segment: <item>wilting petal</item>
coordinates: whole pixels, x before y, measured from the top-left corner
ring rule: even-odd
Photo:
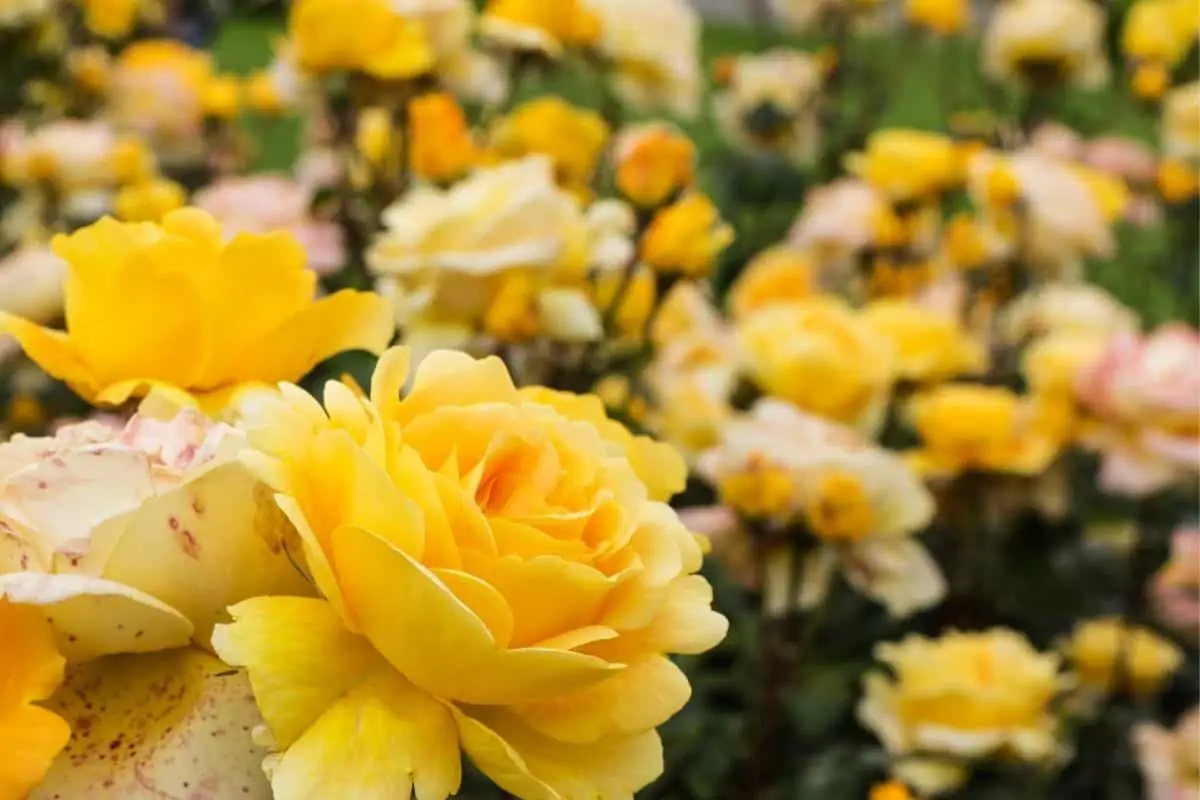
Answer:
[[[270,490],[251,476],[242,464],[235,462],[218,467],[194,481],[144,503],[140,509],[101,525],[93,541],[98,548],[111,548],[100,571],[103,577],[150,594],[187,616],[195,626],[195,641],[206,648],[214,623],[227,620],[226,607],[249,597],[264,595],[312,595],[312,588],[285,551],[298,558],[299,547],[294,530],[274,502]]]
[[[70,723],[72,738],[31,800],[59,798],[172,798],[269,800],[271,794],[260,765],[265,753],[252,743],[250,732],[260,721],[246,678],[202,651],[186,648],[161,653],[113,656],[69,669],[66,682],[49,705]]]
[[[421,691],[387,666],[380,673],[336,702],[282,755],[270,780],[276,800],[331,800],[336,797],[357,800],[407,800],[414,789],[418,800],[442,800],[458,789],[461,779],[461,759],[453,718],[445,705]]]
[[[936,604],[946,593],[946,582],[938,566],[921,543],[911,539],[864,541],[843,555],[847,579],[851,585],[864,594],[881,602],[892,616],[901,617]]]
[[[355,618],[363,633],[398,670],[421,688],[443,699],[486,704],[506,704],[550,697],[593,684],[617,667],[579,653],[545,649],[499,649],[485,624],[423,565],[369,532],[343,526],[333,536],[335,571],[339,574],[348,612]]]
[[[212,638],[214,648],[223,660],[232,665],[246,668],[259,707],[275,741],[282,748],[287,748],[335,702],[363,682],[368,675],[389,665],[365,639],[348,631],[327,602],[318,599],[294,597],[258,597],[239,603],[229,610],[235,622],[217,627]]]
[[[150,596],[117,583],[80,575],[53,575],[34,573],[15,573],[0,576],[0,600],[7,598],[11,603],[40,607],[55,630],[57,648],[70,663],[79,663],[110,654],[151,652],[186,645],[191,637],[194,628],[185,616]]]
[[[501,788],[526,800],[574,800],[578,798],[602,798],[606,800],[632,800],[634,793],[661,775],[663,768],[661,741],[654,730],[625,737],[613,737],[587,744],[569,744],[546,737],[529,728],[513,715],[500,710],[475,708],[454,711],[463,747],[478,767]]]
[[[673,662],[662,656],[651,656],[628,665],[626,669],[592,687],[557,698],[521,706],[516,709],[528,725],[542,734],[567,742],[580,743],[594,742],[608,736],[625,736],[650,730],[662,724],[680,710],[690,698],[691,689],[686,676]]]

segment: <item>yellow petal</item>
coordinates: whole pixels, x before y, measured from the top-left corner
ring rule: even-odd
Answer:
[[[9,334],[13,336],[29,358],[51,376],[65,382],[85,399],[91,399],[100,388],[100,380],[81,359],[72,341],[65,332],[45,328],[23,319],[0,312],[0,334]]]
[[[294,525],[301,542],[308,572],[321,596],[329,602],[339,616],[352,630],[357,630],[345,609],[345,602],[331,563],[325,549],[305,517],[294,498],[278,493],[275,497],[276,503]]]
[[[11,603],[38,607],[54,627],[57,647],[69,663],[78,663],[114,653],[136,653],[156,651],[188,644],[194,628],[186,617],[152,597],[123,585],[81,575],[52,575],[33,573],[14,573],[0,576],[0,600],[7,598]]]
[[[218,626],[213,635],[213,646],[222,659],[231,665],[245,667],[258,705],[277,745],[286,749],[341,697],[362,683],[368,675],[389,667],[384,660],[365,639],[346,630],[329,604],[317,599],[289,597],[259,597],[239,603],[229,610],[235,622]]]
[[[498,647],[485,624],[423,565],[369,532],[343,527],[333,537],[334,561],[349,612],[354,615],[364,634],[396,668],[419,687],[442,699],[489,704],[507,704],[545,698],[591,685],[616,668],[599,659],[565,651],[534,649],[505,650]]]
[[[72,726],[71,741],[31,800],[59,798],[159,798],[207,797],[270,800],[270,789],[260,767],[265,752],[254,745],[249,732],[261,722],[245,677],[198,649],[185,648],[161,653],[113,656],[69,669],[66,683],[49,705]]]
[[[5,743],[5,750],[0,756],[0,798],[19,800],[27,796],[32,788],[42,782],[54,759],[68,742],[71,731],[66,722],[56,714],[36,706],[22,706],[7,713],[0,713],[0,741]]]
[[[604,737],[627,735],[648,731],[662,724],[684,707],[691,695],[691,688],[685,674],[665,656],[651,656],[628,665],[625,670],[592,687],[557,698],[517,707],[516,711],[533,729],[549,737],[566,742],[583,743],[594,742]]]
[[[398,410],[396,417],[400,422],[405,423],[436,408],[484,403],[516,403],[518,396],[507,368],[499,358],[493,357],[477,360],[464,353],[443,350],[430,353],[418,367],[411,392],[405,397]]]
[[[643,628],[623,632],[620,638],[587,646],[584,651],[608,660],[628,662],[645,653],[697,654],[709,650],[723,639],[728,630],[728,620],[711,608],[712,588],[704,578],[698,575],[690,575],[675,580],[670,585],[663,603],[653,621]]]
[[[418,800],[442,800],[458,790],[461,780],[461,757],[453,718],[445,705],[414,687],[395,671],[387,668],[336,702],[284,753],[271,778],[275,800],[331,800],[336,797],[357,800],[404,800],[415,790]]]
[[[381,297],[372,293],[343,290],[316,302],[293,316],[260,341],[252,350],[239,356],[235,374],[235,380],[267,382],[295,381],[310,371],[315,365],[336,354],[351,350],[365,350],[375,354],[382,353],[394,334],[394,322],[390,305]]]
[[[634,793],[661,775],[663,766],[661,742],[655,730],[624,737],[612,737],[582,745],[565,743],[543,736],[525,725],[514,715],[498,709],[473,708],[454,711],[464,749],[479,768],[501,788],[527,800],[574,800],[578,798],[597,798],[601,800],[632,800]]]
[[[240,463],[232,462],[221,466],[165,494],[149,500],[137,510],[101,524],[92,540],[95,547],[108,551],[103,562],[101,577],[147,593],[187,616],[195,627],[195,642],[206,647],[214,624],[228,619],[225,608],[246,598],[263,595],[312,595],[312,587],[298,569],[300,544],[291,525],[275,504],[271,492]]]
[[[0,641],[4,642],[4,658],[0,663],[0,710],[6,711],[15,706],[45,699],[50,696],[62,681],[65,664],[55,645],[53,629],[37,608],[0,600]]]
[[[487,627],[497,645],[502,648],[510,647],[514,626],[514,614],[502,594],[494,587],[474,575],[451,569],[433,569],[433,574],[461,601],[468,606]]]
[[[370,395],[371,401],[385,418],[392,418],[400,401],[400,394],[407,380],[410,367],[410,350],[405,347],[392,347],[381,356],[375,367],[371,382]]]

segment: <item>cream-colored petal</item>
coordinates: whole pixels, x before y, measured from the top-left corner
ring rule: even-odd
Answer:
[[[864,594],[881,602],[892,616],[901,617],[934,605],[945,596],[946,582],[936,562],[919,542],[911,539],[894,539],[866,540],[847,550],[843,556],[846,576],[850,584]]]
[[[386,662],[365,639],[347,630],[328,603],[318,599],[294,597],[258,597],[238,603],[229,610],[235,622],[217,626],[212,641],[215,650],[229,665],[245,667],[259,707],[275,741],[282,748],[287,748],[333,704],[364,681],[369,675],[387,667]]]
[[[915,757],[906,757],[894,763],[892,769],[893,774],[924,796],[930,797],[951,791],[962,785],[969,777],[969,770],[960,763],[933,758]]]
[[[380,538],[359,529],[344,527],[333,533],[334,562],[348,610],[368,638],[397,669],[418,686],[441,699],[487,704],[508,704],[546,698],[590,686],[618,667],[580,653],[538,648],[507,650],[498,647],[484,622],[425,567]]]
[[[48,706],[67,720],[73,733],[70,742],[30,800],[106,798],[241,798],[270,800],[270,790],[260,764],[266,753],[251,742],[251,730],[261,722],[245,677],[199,649],[187,648],[160,653],[113,656],[69,669],[66,682]]]
[[[541,291],[537,299],[542,331],[554,340],[570,342],[585,342],[599,340],[603,334],[603,325],[598,311],[586,293],[581,290],[559,289]]]
[[[293,528],[275,503],[270,491],[239,462],[228,463],[143,504],[138,510],[100,525],[94,540],[98,548],[110,549],[103,561],[100,576],[150,594],[187,616],[195,626],[195,642],[206,647],[214,624],[228,620],[227,607],[247,598],[262,595],[311,595],[314,589],[296,566],[301,557],[299,541]]]
[[[585,744],[568,744],[539,734],[514,715],[499,709],[468,708],[454,711],[464,749],[480,769],[502,788],[522,798],[560,800],[632,800],[636,792],[661,775],[663,768],[661,741],[654,730],[627,736],[616,736]]]
[[[420,691],[395,671],[386,668],[335,703],[281,756],[270,780],[276,800],[332,800],[336,797],[357,800],[407,800],[415,789],[417,800],[442,800],[458,790],[461,780],[461,757],[453,719],[446,705]]]
[[[126,586],[82,575],[54,575],[35,573],[14,573],[0,576],[0,597],[13,603],[40,607],[55,629],[57,647],[69,663],[79,663],[110,654],[151,652],[182,646],[190,641],[194,628],[186,617],[153,597]]]

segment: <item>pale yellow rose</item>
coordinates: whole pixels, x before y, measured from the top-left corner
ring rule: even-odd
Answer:
[[[1074,334],[1103,337],[1118,333],[1135,331],[1140,327],[1138,315],[1101,287],[1085,282],[1060,282],[1043,285],[1025,292],[1005,308],[1000,317],[999,328],[1005,340],[1014,343],[1051,334]]]
[[[985,34],[983,52],[984,72],[994,80],[1016,80],[1040,84],[1058,85],[1063,83],[1091,87],[1102,85],[1108,80],[1109,70],[1105,47],[1106,10],[1090,0],[1010,0],[995,8]]]
[[[54,5],[53,0],[0,0],[0,29],[16,28],[32,24],[52,11]]]
[[[893,760],[892,773],[922,793],[932,795],[955,789],[968,779],[972,767],[988,759],[1010,759],[1032,763],[1054,762],[1064,754],[1052,703],[1069,684],[1059,673],[1059,656],[1040,653],[1019,633],[1004,628],[980,632],[950,632],[934,640],[912,633],[899,643],[884,642],[876,646],[875,655],[892,673],[869,672],[864,681],[864,695],[858,706],[858,719],[878,737]]]
[[[310,587],[289,558],[299,556],[295,531],[272,501],[271,493],[236,458],[246,445],[240,433],[187,410],[166,421],[138,414],[124,428],[92,421],[62,428],[53,438],[16,437],[0,447],[0,604],[36,609],[50,624],[54,645],[67,663],[65,683],[46,704],[71,725],[72,738],[33,797],[140,796],[145,791],[173,791],[183,782],[209,787],[220,796],[270,797],[248,729],[259,722],[244,680],[205,652],[214,624],[227,619],[226,606],[262,594],[309,594]]]
[[[856,28],[873,26],[880,16],[878,12],[886,5],[882,0],[770,0],[770,7],[775,17],[786,27],[793,32],[802,33],[808,32],[817,27],[822,27],[847,21],[854,24]]]
[[[904,616],[937,603],[945,593],[945,582],[935,561],[914,536],[932,521],[934,500],[917,476],[894,453],[874,446],[854,431],[803,413],[783,401],[761,399],[749,413],[726,424],[720,444],[700,457],[701,470],[719,489],[723,502],[745,514],[787,524],[799,521],[818,544],[805,558],[797,596],[791,598],[794,552],[787,542],[777,546],[767,555],[764,591],[768,612],[781,613],[791,606],[812,607],[826,599],[834,574],[840,570],[855,589],[881,602],[893,616]]]
[[[1063,645],[1063,651],[1079,678],[1082,687],[1095,692],[1108,692],[1113,690],[1117,675],[1122,675],[1125,686],[1142,695],[1157,694],[1184,662],[1184,653],[1179,646],[1148,629],[1123,623],[1119,618],[1102,618],[1080,622]]]
[[[1200,794],[1200,709],[1193,708],[1182,716],[1173,729],[1166,729],[1152,723],[1145,723],[1135,726],[1132,733],[1132,743],[1143,778],[1146,800],[1188,800]]]
[[[828,297],[816,297],[809,300],[767,307],[738,322],[737,335],[746,373],[766,394],[786,400],[802,410],[868,431],[874,430],[881,422],[895,375],[895,354],[888,340],[876,332],[860,315],[838,300]]]
[[[875,301],[867,305],[861,312],[866,323],[891,343],[896,356],[896,373],[899,378],[917,382],[935,382],[970,374],[978,374],[986,368],[988,357],[982,346],[963,327],[955,318],[926,308],[913,301],[893,299]]]
[[[744,54],[733,59],[729,84],[714,96],[713,107],[722,134],[733,143],[747,150],[778,153],[798,163],[810,163],[816,156],[820,147],[821,94],[827,70],[820,56],[802,51],[779,48],[756,54]]]
[[[133,43],[120,52],[115,62],[108,95],[110,115],[118,130],[143,137],[163,162],[171,164],[191,164],[203,159],[205,152],[202,134],[203,114],[202,95],[214,71],[210,53],[194,49],[179,41],[164,39],[147,39]]]
[[[613,88],[622,99],[640,110],[665,109],[683,117],[694,117],[698,111],[703,82],[699,64],[700,24],[698,15],[686,0],[657,0],[649,5],[641,0],[585,0],[585,5],[599,20],[600,36],[594,47],[612,64]]]
[[[441,800],[459,790],[463,754],[505,791],[524,798],[628,797],[662,773],[662,754],[656,728],[682,707],[690,692],[686,678],[665,654],[703,652],[723,638],[728,623],[710,608],[711,588],[700,575],[701,547],[666,504],[652,502],[622,448],[583,418],[574,419],[516,389],[502,361],[443,351],[426,357],[405,396],[409,353],[398,348],[382,356],[367,400],[337,382],[326,386],[324,407],[295,387],[285,386],[250,433],[260,451],[251,461],[268,478],[302,538],[307,568],[322,598],[261,597],[233,606],[234,624],[220,627],[213,638],[221,657],[246,668],[273,743],[271,784],[277,800],[313,797],[368,797],[381,787]]]
[[[1162,146],[1165,153],[1171,157],[1190,160],[1200,159],[1200,81],[1194,81],[1175,88],[1166,94],[1163,104],[1161,127]]]
[[[124,179],[118,155],[120,148],[127,146],[108,123],[101,121],[60,120],[36,128],[16,138],[4,153],[4,178],[17,186],[30,186],[42,181],[51,182],[60,193],[61,210],[69,216],[88,221],[94,220],[111,209],[114,192]]]
[[[48,323],[62,313],[66,264],[45,247],[30,246],[18,250],[0,260],[0,313],[8,313],[27,318],[40,324]]]

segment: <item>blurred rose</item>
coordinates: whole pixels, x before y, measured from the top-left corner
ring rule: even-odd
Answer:
[[[1087,142],[1082,155],[1082,160],[1097,169],[1136,184],[1149,184],[1154,181],[1157,173],[1158,159],[1154,151],[1142,142],[1127,137],[1117,136],[1103,136]]]
[[[1200,351],[1200,334],[1183,323],[1166,325],[1145,336],[1122,332],[1113,337],[1099,362],[1080,376],[1076,385],[1082,407],[1094,418],[1085,433],[1085,443],[1104,455],[1100,480],[1107,491],[1138,496],[1155,492],[1181,480],[1192,480],[1200,466]]]
[[[874,242],[876,220],[887,206],[884,195],[863,181],[851,178],[842,178],[822,187],[816,188],[807,195],[802,211],[789,232],[787,243],[797,249],[809,252],[820,267],[840,272],[848,270],[856,256]]]
[[[1009,0],[996,8],[986,31],[983,50],[984,72],[994,80],[1020,80],[1035,84],[1054,85],[1065,83],[1089,87],[1101,85],[1108,80],[1109,70],[1104,44],[1106,14],[1103,8],[1088,0]]]
[[[586,0],[586,6],[599,18],[601,34],[596,50],[613,63],[614,90],[626,102],[640,110],[666,109],[680,116],[694,117],[698,111],[703,81],[699,61],[700,19],[687,0],[656,0],[652,4],[639,0]]]
[[[63,283],[66,273],[66,264],[46,247],[29,246],[18,250],[0,259],[0,313],[9,313],[29,319],[40,324],[49,323],[62,313],[63,295]]]
[[[203,119],[202,94],[213,73],[211,57],[207,52],[193,49],[178,41],[163,39],[149,39],[139,41],[125,48],[116,60],[108,99],[113,119],[119,130],[140,135],[148,141],[162,160],[171,164],[190,163],[204,156],[204,140],[200,134]]]
[[[87,220],[95,219],[110,210],[113,191],[122,176],[116,156],[119,140],[111,126],[103,121],[86,121],[65,119],[49,123],[24,133],[14,133],[4,148],[4,176],[7,182],[20,186],[49,180],[62,194],[62,210],[68,215]]]
[[[1122,332],[1136,332],[1140,326],[1137,315],[1104,289],[1093,284],[1081,282],[1060,282],[1047,284],[1027,291],[1005,308],[1000,320],[1000,329],[1005,340],[1013,343],[1050,334],[1073,334],[1106,336]]]
[[[30,24],[51,11],[54,5],[53,0],[4,0],[0,5],[0,29],[9,28],[14,28]]]
[[[283,230],[292,234],[305,250],[310,268],[323,276],[338,271],[344,263],[345,254],[341,228],[333,223],[313,219],[309,211],[313,192],[301,183],[282,175],[264,173],[259,175],[226,177],[200,190],[193,198],[194,205],[208,212],[221,224],[224,234],[230,238],[242,232],[262,234]]]
[[[1040,125],[1033,131],[1030,142],[1031,148],[1052,157],[1062,160],[1076,160],[1081,157],[1084,145],[1084,141],[1080,134],[1064,124],[1056,122],[1048,122]]]
[[[735,58],[727,87],[716,95],[713,102],[714,112],[722,133],[729,141],[749,151],[777,153],[801,164],[812,162],[820,146],[820,95],[825,77],[825,68],[819,56],[802,51],[778,48],[761,53],[741,55]]]
[[[1063,652],[1070,662],[1083,688],[1099,693],[1112,692],[1119,675],[1122,682],[1118,688],[1127,688],[1141,695],[1157,694],[1184,662],[1184,653],[1178,646],[1147,628],[1130,625],[1115,617],[1108,617],[1079,622],[1063,645]]]
[[[1132,742],[1144,782],[1145,800],[1192,800],[1200,795],[1200,709],[1194,708],[1181,717],[1172,731],[1151,723],[1145,723],[1135,726],[1132,733]]]
[[[1162,134],[1162,146],[1166,155],[1173,158],[1200,160],[1200,81],[1194,81],[1169,91],[1164,99],[1161,128]]]
[[[1200,637],[1200,527],[1182,527],[1172,533],[1171,552],[1167,562],[1154,578],[1150,586],[1151,600],[1159,619],[1170,628],[1193,643]]]

